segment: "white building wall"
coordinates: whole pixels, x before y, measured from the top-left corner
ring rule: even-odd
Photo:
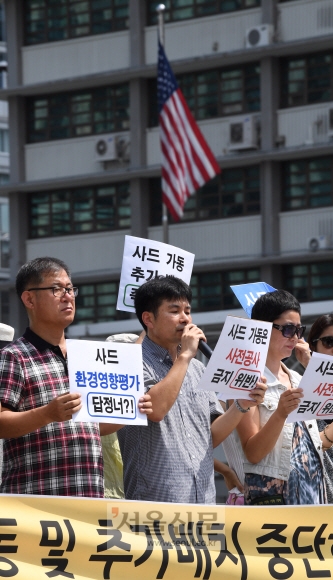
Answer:
[[[105,73],[129,67],[129,31],[117,32],[51,43],[22,47],[23,79],[23,84],[31,84],[58,80],[68,78],[73,78],[90,74]],[[110,79],[106,76],[105,82],[108,83]]]
[[[333,230],[333,207],[324,207],[324,208],[304,210],[284,212],[279,213],[280,227],[280,250],[281,254],[297,252],[308,252],[308,239],[321,235],[325,235],[329,238],[332,238]]]
[[[77,273],[87,273],[101,271],[111,272],[115,271],[118,277],[121,269],[124,245],[124,237],[131,233],[126,230],[121,231],[85,234],[28,240],[26,242],[27,261],[39,257],[47,255],[60,259],[65,260],[71,271],[73,276]]]
[[[260,256],[262,252],[261,245],[261,216],[247,216],[247,217],[223,219],[189,223],[182,223],[181,226],[172,224],[169,228],[169,243],[177,247],[182,248],[195,254],[195,264],[219,261],[232,258],[251,258]],[[163,241],[162,227],[157,226],[149,228],[148,238],[159,241]]]
[[[333,5],[332,0],[296,0],[293,2],[282,3],[278,4],[279,15],[278,36],[278,40],[284,42],[327,35],[333,33]]]
[[[329,127],[329,110],[333,108],[333,102],[317,105],[309,105],[278,110],[278,136],[285,136],[285,146],[289,147],[305,145],[311,145],[314,143],[325,143],[330,142]]]
[[[189,20],[170,23],[165,27],[165,48],[170,61],[182,59],[202,57],[220,52],[229,52],[245,48],[245,40],[246,30],[261,23],[261,8],[234,12],[222,15],[216,15],[199,19]],[[155,26],[145,28],[145,64],[155,64],[157,60],[157,31]]]
[[[26,179],[28,181],[76,176],[103,173],[104,169],[104,163],[96,159],[95,152],[95,148],[96,142],[107,135],[94,135],[86,137],[58,140],[25,145],[25,157]],[[117,135],[123,135],[127,136],[129,133],[117,133]]]

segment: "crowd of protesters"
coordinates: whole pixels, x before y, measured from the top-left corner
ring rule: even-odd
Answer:
[[[321,316],[310,331],[309,344],[303,340],[305,327],[301,325],[300,305],[292,295],[282,290],[268,293],[258,299],[252,310],[252,318],[272,322],[273,326],[264,375],[251,392],[250,400],[224,401],[214,393],[196,389],[205,368],[196,358],[199,341],[206,340],[203,331],[192,322],[191,309],[192,293],[190,287],[177,277],[155,278],[138,288],[135,298],[136,314],[144,330],[143,337],[124,335],[109,337],[111,341],[142,342],[143,370],[145,394],[139,401],[139,408],[148,418],[148,426],[103,424],[73,421],[72,417],[81,407],[80,395],[69,392],[65,330],[74,320],[77,290],[72,284],[68,267],[60,260],[46,257],[33,260],[21,267],[16,280],[16,290],[26,310],[29,324],[23,336],[3,347],[0,353],[0,436],[3,440],[3,463],[0,493],[95,497],[123,497],[127,499],[162,502],[214,504],[216,500],[214,468],[223,474],[230,489],[228,504],[321,504],[333,501],[332,474],[333,423],[305,421],[286,423],[287,416],[298,406],[303,394],[298,386],[301,376],[283,363],[294,351],[305,368],[313,351],[333,355],[333,315]],[[213,449],[223,442],[229,466],[214,461]]]

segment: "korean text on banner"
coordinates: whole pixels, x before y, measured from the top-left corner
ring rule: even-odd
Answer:
[[[333,357],[328,355],[321,354],[313,352],[311,359],[305,372],[299,384],[299,388],[303,389],[304,395],[297,409],[288,415],[286,422],[288,423],[311,419],[333,419]]]
[[[190,283],[194,260],[194,254],[168,244],[148,239],[144,239],[126,235],[117,305],[118,310],[130,312],[135,312],[134,305],[134,298],[136,289],[146,282],[154,278],[161,276],[175,276],[181,279],[188,284]]]
[[[112,343],[96,341],[73,340],[66,340],[67,346],[70,392],[81,394],[82,402],[82,409],[72,418],[79,422],[83,421],[103,423],[147,425],[147,417],[138,410],[138,401],[144,393],[144,388],[141,345],[121,343]]]
[[[272,327],[272,323],[227,316],[222,332],[205,371],[197,387],[202,390],[212,390],[225,395],[227,400],[236,398],[249,399],[249,391],[255,388],[257,382],[264,371]]]
[[[0,533],[1,543],[0,576],[17,580],[44,580],[48,578],[72,578],[76,580],[149,580],[157,578],[164,580],[192,580],[196,578],[203,580],[273,580],[280,579],[301,580],[309,578],[330,578],[333,567],[332,547],[333,541],[333,505],[316,506],[242,507],[218,505],[192,505],[79,498],[70,498],[4,495],[0,497]]]
[[[247,315],[251,318],[252,309],[254,304],[259,297],[269,292],[277,290],[265,282],[255,282],[257,283],[252,283],[237,285],[230,286],[236,297],[245,311]]]

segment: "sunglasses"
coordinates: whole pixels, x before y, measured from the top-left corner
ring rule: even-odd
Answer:
[[[333,347],[333,336],[327,336],[316,339],[315,338],[312,342],[313,344],[319,341],[320,340],[325,348],[329,349]]]
[[[282,332],[282,335],[286,338],[293,338],[296,333],[298,339],[301,339],[304,335],[306,328],[306,326],[297,326],[293,324],[279,325],[273,323],[272,327]]]

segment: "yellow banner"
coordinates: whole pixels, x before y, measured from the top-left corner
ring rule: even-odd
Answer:
[[[36,580],[50,578],[142,580],[160,579],[245,580],[328,578],[333,577],[333,506],[275,507],[248,507],[192,505],[29,496],[0,495],[0,578],[15,578],[19,580]]]

